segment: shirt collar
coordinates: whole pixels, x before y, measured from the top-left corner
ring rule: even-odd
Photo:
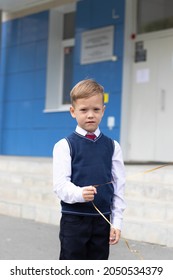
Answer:
[[[87,131],[77,125],[76,130],[77,133],[83,135],[84,137],[87,133]],[[100,134],[100,130],[99,127],[98,127],[95,132],[93,132],[96,136],[97,138]]]

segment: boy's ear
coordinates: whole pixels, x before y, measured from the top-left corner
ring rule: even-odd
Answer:
[[[75,110],[73,106],[70,106],[70,112],[72,117],[75,118],[76,118],[75,114]]]

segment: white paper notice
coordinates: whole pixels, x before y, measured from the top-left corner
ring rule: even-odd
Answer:
[[[150,73],[149,69],[140,69],[136,71],[136,83],[148,83],[150,78]]]

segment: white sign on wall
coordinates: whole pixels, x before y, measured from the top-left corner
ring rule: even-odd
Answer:
[[[148,83],[150,79],[150,73],[149,69],[138,69],[136,73],[136,83]]]
[[[110,27],[106,27],[84,32],[82,34],[81,55],[81,64],[85,64],[90,63],[104,61],[108,60],[112,60],[113,54],[113,45],[114,39],[113,41],[114,33],[114,26],[108,26]]]

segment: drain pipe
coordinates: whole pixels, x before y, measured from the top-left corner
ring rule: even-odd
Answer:
[[[1,28],[2,24],[2,10],[0,10],[0,47],[1,45],[1,32],[2,26]]]
[[[2,117],[3,105],[1,100],[0,103],[0,155],[2,151]],[[1,67],[3,66],[1,66],[2,60],[1,62],[2,56],[2,47],[1,49],[2,43],[2,35],[1,37],[2,33],[2,10],[0,10],[0,67]],[[0,93],[1,99],[2,101],[2,97],[3,91],[2,93],[3,87],[1,83],[0,88]],[[0,80],[2,84],[2,77]],[[0,76],[1,74],[1,73],[0,71]],[[1,69],[2,72],[2,68]]]
[[[0,49],[1,47],[1,35],[2,31],[1,33],[2,27],[2,10],[0,10]]]

